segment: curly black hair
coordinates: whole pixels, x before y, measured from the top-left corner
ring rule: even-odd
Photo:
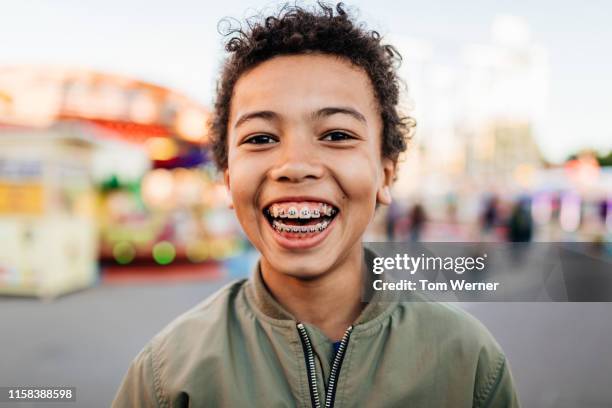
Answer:
[[[296,55],[310,53],[320,53],[341,57],[364,70],[370,78],[376,96],[383,125],[382,136],[382,155],[395,161],[407,147],[407,141],[416,124],[413,118],[399,115],[398,109],[400,82],[396,71],[402,57],[392,45],[383,44],[381,36],[377,31],[369,31],[363,23],[355,22],[346,11],[342,2],[334,7],[318,1],[318,7],[308,8],[285,4],[275,16],[262,17],[256,16],[246,21],[246,28],[233,24],[233,20],[225,19],[220,22],[219,31],[227,38],[225,49],[229,54],[223,66],[218,84],[211,129],[212,150],[217,167],[223,171],[228,166],[227,132],[231,100],[236,82],[245,73],[265,61],[280,55]],[[230,23],[225,30],[221,30],[221,23]]]

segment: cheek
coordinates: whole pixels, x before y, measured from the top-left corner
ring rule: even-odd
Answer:
[[[344,191],[349,197],[347,197],[350,205],[357,205],[362,208],[369,207],[375,208],[376,194],[378,182],[376,163],[368,152],[362,152],[352,156],[348,161],[337,160],[338,166],[336,166],[336,171],[338,175],[338,179]]]
[[[260,168],[262,164],[255,161],[246,160],[236,157],[228,162],[229,174],[230,181],[229,186],[230,194],[232,198],[234,206],[238,216],[255,208],[254,204],[256,201],[258,193],[258,187],[261,184],[262,174],[265,174],[265,170]]]
[[[229,162],[230,188],[230,193],[233,205],[235,215],[239,222],[244,232],[251,243],[258,247],[259,238],[257,216],[256,198],[258,195],[258,187],[260,184],[257,174],[251,167],[249,172],[249,166],[239,161],[234,163]]]

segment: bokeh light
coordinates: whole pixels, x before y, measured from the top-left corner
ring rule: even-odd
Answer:
[[[209,258],[209,248],[205,241],[199,240],[194,242],[187,245],[186,251],[186,255],[190,262],[195,263],[203,262]]]
[[[156,262],[161,265],[166,265],[172,263],[176,256],[176,252],[175,248],[173,244],[167,241],[162,241],[158,243],[153,247],[152,255],[155,261]]]
[[[113,256],[117,263],[124,265],[128,264],[134,260],[136,253],[134,246],[130,242],[122,241],[115,244],[113,248]]]
[[[179,151],[176,142],[172,139],[168,137],[150,137],[145,143],[147,149],[151,158],[156,161],[163,161],[171,159],[177,156]]]
[[[155,169],[149,173],[143,178],[142,185],[142,198],[147,205],[154,208],[164,208],[169,207],[173,204],[174,182],[173,175],[169,170],[163,169]]]

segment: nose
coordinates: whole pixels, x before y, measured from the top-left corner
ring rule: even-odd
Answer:
[[[320,157],[317,153],[315,144],[312,140],[310,135],[306,136],[289,135],[281,140],[281,147],[275,163],[270,172],[270,176],[274,181],[293,182],[302,182],[310,179],[315,180],[321,178],[324,173],[324,167]]]

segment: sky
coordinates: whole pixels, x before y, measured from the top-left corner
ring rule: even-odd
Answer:
[[[217,23],[224,17],[245,18],[263,10],[273,10],[278,2],[233,0],[210,2],[191,0],[157,1],[103,0],[0,0],[0,65],[39,64],[89,68],[134,77],[172,88],[193,98],[207,106],[211,106],[216,75],[223,57],[222,39],[217,30]],[[347,2],[370,27],[379,30],[383,35],[412,37],[429,42],[433,47],[437,58],[452,64],[460,49],[468,44],[489,42],[491,24],[497,15],[512,15],[522,17],[530,27],[532,40],[548,49],[550,61],[550,119],[547,131],[537,135],[537,141],[546,157],[551,160],[560,160],[581,148],[612,149],[612,126],[608,125],[612,114],[612,25],[608,22],[612,13],[612,2],[603,0],[577,1],[524,0],[502,1],[468,0],[391,1],[385,0]]]

